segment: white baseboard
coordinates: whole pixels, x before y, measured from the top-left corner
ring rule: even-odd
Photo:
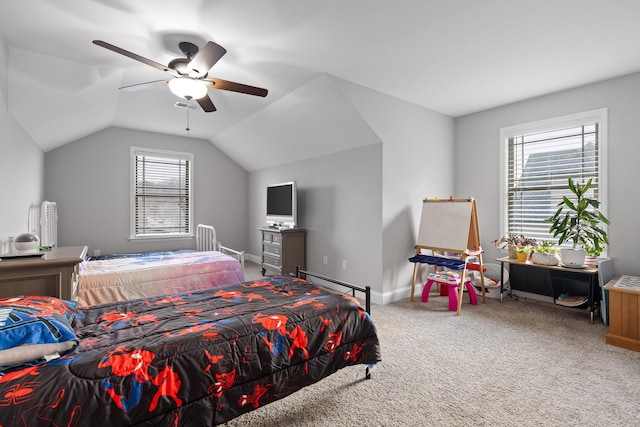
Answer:
[[[245,260],[246,260],[259,264],[261,263],[261,257],[258,255],[251,254],[247,253],[245,253]]]
[[[371,292],[372,303],[380,305],[384,305],[393,302],[408,298],[411,296],[411,284],[407,285],[407,286],[390,291],[382,293],[374,291]],[[423,284],[416,283],[415,288],[414,296],[414,300],[420,300],[421,298],[423,288]]]

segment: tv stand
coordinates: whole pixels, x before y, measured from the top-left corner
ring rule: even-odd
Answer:
[[[306,267],[306,253],[305,249],[306,245],[306,230],[298,228],[276,228],[275,226],[259,227],[262,237],[261,264],[261,274],[266,275],[267,270],[279,275],[295,273],[297,265],[304,270]]]
[[[268,224],[267,223],[266,228],[273,229],[281,230],[286,229],[294,229],[295,227],[296,226],[287,225],[283,223],[277,223],[273,224]]]

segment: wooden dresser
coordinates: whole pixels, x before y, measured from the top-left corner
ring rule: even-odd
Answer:
[[[296,265],[303,269],[306,268],[306,264],[305,241],[306,231],[300,228],[292,229],[281,229],[264,227],[259,229],[262,236],[261,272],[264,276],[268,270],[276,274],[283,275],[295,273]]]
[[[79,264],[86,258],[87,246],[73,246],[71,247],[56,247],[44,253],[43,257],[13,258],[3,258],[0,262],[0,297],[6,297],[20,295],[43,295],[56,297],[69,300],[75,300],[77,296],[77,276]]]

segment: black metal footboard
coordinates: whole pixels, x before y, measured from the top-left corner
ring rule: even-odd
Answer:
[[[361,287],[319,274],[300,269],[299,266],[296,266],[296,277],[305,280],[309,280],[310,277],[326,281],[350,289],[353,297],[356,298],[356,292],[364,293],[365,297],[365,309],[367,313],[371,314],[371,291],[370,286]],[[365,373],[365,379],[371,379],[370,369],[368,366]]]

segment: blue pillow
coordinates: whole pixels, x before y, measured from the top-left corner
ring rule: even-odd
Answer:
[[[71,325],[74,315],[73,309],[63,301],[57,298],[46,296],[22,296],[0,299],[0,369],[26,364],[31,365],[37,364],[57,358],[75,349],[79,341]]]

